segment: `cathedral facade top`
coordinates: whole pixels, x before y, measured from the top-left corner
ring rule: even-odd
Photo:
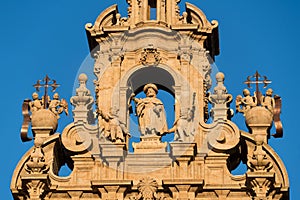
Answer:
[[[31,100],[25,100],[23,104],[24,121],[21,132],[23,141],[31,140],[27,135],[30,129],[33,133],[34,145],[22,158],[16,168],[11,183],[11,189],[14,199],[101,199],[105,200],[120,199],[130,200],[187,199],[193,200],[218,199],[255,199],[259,200],[280,199],[289,199],[289,182],[285,166],[275,152],[268,144],[271,135],[270,131],[274,121],[277,133],[273,137],[283,137],[283,129],[280,121],[281,97],[274,95],[270,87],[264,95],[259,90],[259,84],[263,83],[266,87],[270,82],[267,78],[256,73],[253,77],[248,77],[246,84],[256,84],[257,88],[253,96],[248,89],[235,98],[230,93],[230,89],[225,86],[225,74],[219,71],[212,78],[212,65],[219,52],[218,21],[209,22],[201,10],[190,3],[186,3],[186,10],[181,13],[178,5],[181,0],[128,0],[128,17],[121,17],[116,4],[101,13],[93,24],[85,24],[91,55],[94,60],[93,78],[81,73],[78,79],[78,86],[74,95],[70,100],[74,121],[65,127],[61,134],[56,133],[59,116],[64,112],[68,115],[68,103],[56,93],[50,99],[48,88],[56,89],[59,85],[47,77],[34,84],[38,92],[41,87],[45,87],[43,97],[39,98],[38,94],[34,93]],[[234,113],[230,106],[235,99],[236,110],[244,115],[248,130],[243,132],[231,119]],[[242,163],[247,166],[247,171],[242,175],[237,176],[230,173]],[[68,177],[59,176],[59,169],[66,163],[72,171]],[[95,97],[87,86],[87,81],[94,80]],[[163,100],[165,92],[172,97],[167,101]]]

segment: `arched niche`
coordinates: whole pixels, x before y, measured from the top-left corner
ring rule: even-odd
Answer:
[[[180,107],[187,107],[191,105],[191,100],[193,93],[187,81],[179,74],[172,68],[166,65],[160,64],[156,66],[148,66],[140,65],[133,67],[125,73],[125,74],[121,79],[118,85],[114,88],[112,96],[112,107],[116,107],[119,108],[119,117],[123,122],[127,122],[127,126],[129,129],[129,115],[128,106],[130,97],[133,92],[137,94],[142,91],[144,86],[148,83],[152,83],[157,84],[158,88],[166,91],[173,95],[175,103],[175,119],[180,113]]]

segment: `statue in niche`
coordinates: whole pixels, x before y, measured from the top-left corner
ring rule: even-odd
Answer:
[[[196,93],[194,93],[193,96],[193,104],[192,108],[181,108],[180,112],[180,116],[179,119],[175,120],[174,124],[172,128],[168,130],[168,133],[170,133],[174,132],[174,141],[181,142],[187,141],[191,141],[195,131],[194,123],[195,103],[195,99]]]
[[[138,117],[139,127],[142,136],[149,135],[163,135],[163,134],[168,132],[168,130],[165,111],[163,103],[157,98],[156,97],[158,90],[157,86],[155,84],[149,83],[151,84],[146,84],[143,89],[144,93],[146,94],[146,98],[142,98],[140,99],[135,97],[135,93],[131,95],[131,100],[135,101],[136,107],[136,113]]]
[[[175,133],[174,137],[174,141],[182,142],[183,141],[190,141],[192,136],[194,136],[195,129],[193,125],[194,117],[194,106],[193,109],[186,109],[179,111],[181,112],[180,115],[179,119],[176,120],[172,128],[168,130],[168,133],[172,133],[173,132]]]
[[[115,109],[111,108],[109,112],[110,113],[105,113],[101,110],[98,112],[101,117],[107,122],[104,127],[104,136],[110,140],[110,141],[118,143],[122,143],[125,142],[125,137],[128,136],[130,137],[131,136],[128,130],[123,122],[122,123],[118,117],[118,109],[114,108]]]
[[[62,114],[60,113],[65,112],[67,116],[68,114],[68,102],[67,104],[66,100],[62,99],[60,101],[58,93],[54,93],[52,101],[51,99],[49,105],[49,110],[55,114],[59,119],[59,114]]]
[[[43,108],[43,106],[42,102],[39,98],[39,96],[35,91],[32,95],[32,99],[33,99],[30,103],[29,101],[29,106],[31,113],[32,113],[39,110]]]
[[[243,97],[240,95],[237,96],[236,101],[236,110],[239,112],[244,113],[251,109],[253,107],[257,106],[257,98],[255,96],[251,96],[250,93],[251,92],[247,89],[244,89],[243,92],[244,97]]]
[[[275,99],[273,97],[273,91],[270,87],[266,92],[266,95],[261,97],[261,105],[266,108],[271,112],[273,113],[273,111],[275,107]]]

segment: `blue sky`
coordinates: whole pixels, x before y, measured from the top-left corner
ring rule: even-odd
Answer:
[[[2,88],[2,96],[1,100],[2,110],[0,131],[2,137],[0,173],[0,199],[12,199],[9,189],[10,181],[14,169],[21,156],[31,147],[33,143],[22,143],[19,137],[19,132],[22,122],[21,107],[23,99],[30,98],[34,90],[32,85],[47,74],[52,78],[56,79],[62,86],[57,90],[61,96],[67,99],[71,98],[74,82],[79,68],[89,52],[84,26],[88,22],[94,22],[100,12],[110,5],[118,2],[121,15],[126,15],[126,0],[114,0],[108,1],[90,0],[39,1],[35,0],[23,1],[11,0],[9,1],[1,1],[0,6],[0,47],[1,51],[0,58],[2,73],[0,81]],[[285,164],[289,173],[291,189],[291,199],[300,199],[300,193],[296,194],[300,187],[300,180],[297,172],[300,161],[300,149],[298,144],[300,137],[297,129],[299,124],[297,118],[299,111],[298,100],[300,96],[297,89],[299,77],[299,61],[298,48],[300,44],[299,36],[300,2],[289,0],[255,0],[249,1],[227,0],[189,0],[203,11],[209,20],[215,19],[219,21],[220,44],[221,52],[216,58],[216,64],[219,70],[225,73],[228,92],[236,96],[241,93],[245,86],[243,82],[248,75],[254,74],[256,70],[273,81],[271,85],[275,93],[280,95],[283,100],[282,118],[285,134],[283,139],[272,139],[268,142],[277,152]],[[242,115],[236,115],[233,119],[241,129],[245,129]],[[71,118],[62,117],[60,124],[59,133],[66,123],[71,122]],[[180,3],[183,7],[185,1]]]

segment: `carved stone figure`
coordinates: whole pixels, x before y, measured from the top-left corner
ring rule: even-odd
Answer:
[[[113,142],[120,143],[125,142],[125,136],[130,136],[130,134],[124,123],[120,121],[120,120],[118,117],[118,109],[115,109],[111,108],[109,113],[105,113],[101,110],[100,109],[99,113],[105,120],[107,122],[105,127],[104,130],[104,134],[106,138]]]
[[[188,109],[184,111],[182,110],[181,109],[180,118],[176,120],[172,128],[167,131],[170,133],[174,132],[175,133],[174,137],[174,141],[181,141],[179,142],[186,141],[190,141],[192,136],[194,136],[195,128],[193,127],[194,113],[194,109]]]
[[[32,113],[41,109],[42,109],[43,105],[42,107],[42,102],[39,98],[39,96],[35,91],[32,95],[32,99],[33,99],[29,104],[30,110]]]
[[[273,91],[270,87],[266,92],[266,95],[261,97],[261,105],[266,108],[273,113],[273,111],[275,107],[275,99],[273,97]]]
[[[60,115],[63,111],[67,114],[65,115],[68,115],[68,105],[66,101],[67,100],[62,99],[61,101],[59,98],[58,92],[57,94],[56,92],[53,96],[53,98],[50,102],[49,106],[49,110],[55,114],[56,114],[59,119],[59,113]]]
[[[167,132],[167,125],[165,111],[163,103],[157,98],[156,97],[158,90],[157,86],[154,84],[150,83],[150,84],[145,85],[143,90],[146,95],[146,98],[135,98],[135,97],[134,93],[131,97],[131,99],[135,102],[136,106],[136,113],[138,117],[140,131],[141,131],[142,136],[147,135],[161,135]]]
[[[250,93],[251,92],[247,89],[244,89],[243,92],[244,97],[242,98],[239,94],[236,99],[236,108],[238,112],[240,112],[244,113],[251,109],[253,107],[257,106],[257,98],[255,96],[251,96]]]

